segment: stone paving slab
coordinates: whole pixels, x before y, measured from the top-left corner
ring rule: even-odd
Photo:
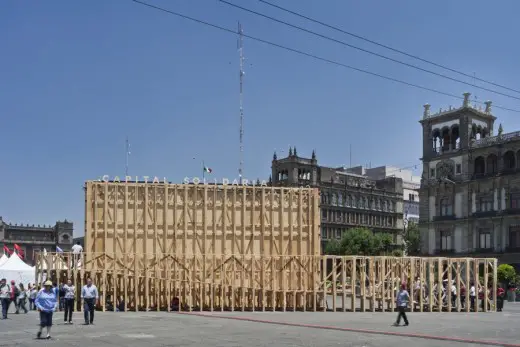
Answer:
[[[96,313],[95,325],[91,326],[82,325],[83,319],[81,313],[75,313],[72,326],[63,324],[63,312],[56,313],[52,333],[53,337],[51,341],[35,339],[38,321],[37,312],[10,316],[9,319],[0,321],[0,346],[86,346],[90,347],[107,346],[184,346],[188,347],[203,346],[249,346],[253,347],[262,346],[276,347],[289,346],[314,346],[393,347],[399,345],[412,345],[416,347],[436,347],[477,346],[477,344],[435,340],[403,336],[380,335],[376,334],[261,323],[241,320],[216,318],[216,315],[241,319],[248,318],[294,324],[309,324],[342,328],[372,330],[397,334],[406,334],[410,333],[501,341],[505,343],[520,344],[520,304],[509,304],[503,313],[480,313],[476,314],[454,313],[409,313],[411,323],[410,327],[390,327],[396,314],[388,313],[317,313],[293,312],[287,313],[273,312],[204,312],[205,317],[188,314],[158,312]]]

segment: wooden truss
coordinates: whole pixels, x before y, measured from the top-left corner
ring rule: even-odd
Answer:
[[[175,257],[167,254],[146,255],[127,254],[115,258],[105,253],[84,254],[81,260],[73,261],[73,254],[38,253],[36,268],[39,283],[49,276],[61,283],[71,278],[78,288],[86,283],[86,278],[91,277],[101,293],[100,308],[105,310],[110,302],[115,303],[123,301],[124,310],[166,310],[197,311],[201,310],[218,311],[228,310],[251,311],[392,311],[396,310],[395,298],[400,284],[406,283],[413,301],[412,311],[430,312],[453,311],[495,311],[496,293],[496,259],[472,259],[383,257],[289,256],[232,256],[216,255]],[[474,283],[477,295],[472,307],[469,292]],[[64,262],[68,269],[62,271]]]
[[[90,276],[101,293],[101,309],[116,309],[118,301],[125,310],[251,310],[358,311],[395,310],[395,298],[400,282],[407,282],[414,301],[411,309],[421,311],[470,310],[469,294],[460,302],[462,287],[469,293],[470,283],[482,290],[483,311],[495,309],[492,303],[496,301],[496,290],[489,290],[489,285],[496,289],[496,259],[472,259],[320,256],[320,229],[319,194],[318,189],[270,187],[143,183],[86,182],[86,210],[85,253],[77,260],[69,253],[37,253],[36,271],[39,284],[47,277],[61,283],[71,278],[79,289]],[[473,308],[479,309],[478,296]],[[442,290],[444,282],[449,290]],[[82,304],[77,300],[79,310]]]

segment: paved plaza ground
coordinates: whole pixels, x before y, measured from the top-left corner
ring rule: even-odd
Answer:
[[[436,347],[478,346],[486,345],[484,340],[495,343],[487,345],[520,347],[520,303],[506,303],[505,312],[495,313],[409,313],[410,327],[392,327],[395,317],[394,313],[357,313],[263,312],[208,312],[201,315],[158,312],[121,313],[107,312],[97,312],[94,326],[83,326],[82,313],[75,313],[72,325],[63,325],[63,312],[55,313],[55,325],[52,331],[53,340],[35,340],[38,319],[37,312],[17,315],[11,314],[8,320],[0,320],[0,346],[84,346],[88,347],[109,346],[177,346],[181,347],[210,346],[254,347],[261,346],[277,347],[288,346],[342,346],[393,347],[397,346]]]

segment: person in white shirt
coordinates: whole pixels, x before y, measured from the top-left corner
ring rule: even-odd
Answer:
[[[471,281],[470,288],[470,296],[471,308],[472,310],[476,310],[475,306],[476,292],[475,284],[472,282]]]
[[[64,320],[66,324],[72,324],[72,314],[74,305],[75,297],[75,286],[73,285],[71,280],[68,280],[66,284],[63,286],[64,296],[64,302],[65,300],[64,309],[65,313]]]
[[[88,277],[87,284],[82,289],[81,294],[81,298],[84,302],[84,317],[86,325],[93,324],[94,316],[95,305],[99,298],[99,294],[96,286],[92,284],[92,280]]]
[[[81,257],[81,253],[83,252],[83,248],[80,243],[79,240],[76,244],[71,247],[73,255],[73,262],[72,266],[73,268],[77,266],[79,261]]]
[[[457,289],[454,283],[452,281],[451,288],[451,293],[452,307],[454,307],[456,306],[457,298]]]

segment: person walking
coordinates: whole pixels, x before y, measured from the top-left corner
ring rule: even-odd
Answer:
[[[2,308],[2,319],[7,319],[8,311],[11,301],[11,289],[5,278],[0,279],[0,297]]]
[[[17,298],[19,293],[19,289],[16,285],[15,281],[13,280],[11,280],[10,289],[11,287],[11,293],[10,298],[11,302],[14,302],[15,307],[15,311],[17,314],[19,310],[18,305]]]
[[[87,283],[82,289],[81,294],[81,298],[84,302],[84,317],[86,325],[93,324],[94,318],[94,312],[96,303],[99,298],[99,294],[96,286],[92,284],[91,278],[87,278]]]
[[[39,291],[35,283],[31,287],[29,294],[29,298],[30,310],[36,310],[36,307],[34,303],[38,292]]]
[[[65,285],[63,287],[64,293],[65,291],[64,298],[64,306],[65,314],[64,319],[65,323],[72,324],[72,314],[74,305],[75,297],[75,286],[73,285],[71,280],[69,279]]]
[[[406,289],[406,284],[403,283],[400,290],[397,295],[396,299],[397,301],[398,314],[397,319],[394,325],[399,327],[401,318],[403,318],[405,325],[406,326],[410,325],[405,312],[406,311],[410,298],[409,294]]]
[[[47,280],[44,284],[44,288],[38,292],[35,300],[35,304],[40,314],[40,325],[39,330],[37,334],[37,338],[40,339],[41,337],[43,328],[46,327],[47,333],[46,339],[52,338],[50,334],[52,325],[53,312],[57,310],[58,306],[57,296],[53,289],[53,285],[51,281]]]
[[[15,314],[19,314],[20,308],[21,310],[22,308],[26,315],[28,311],[26,305],[27,292],[24,287],[23,283],[20,283],[19,286],[18,294],[16,298],[16,310]]]

